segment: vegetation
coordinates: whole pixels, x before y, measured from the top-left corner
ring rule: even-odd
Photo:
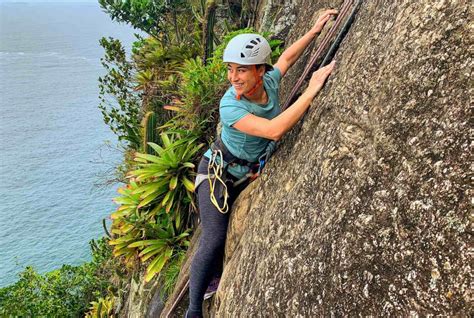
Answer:
[[[114,297],[109,295],[104,298],[101,297],[96,301],[91,302],[91,304],[90,311],[86,313],[85,318],[104,318],[106,317],[113,318],[115,317],[113,313],[114,311],[114,305],[115,299]]]
[[[210,135],[216,124],[215,115],[219,99],[227,85],[225,66],[222,60],[223,49],[229,40],[238,33],[251,32],[250,28],[227,34],[206,65],[198,56],[179,61],[175,56],[187,56],[184,53],[165,59],[162,45],[156,45],[155,39],[146,39],[140,46],[146,53],[136,47],[134,55],[135,65],[147,68],[147,74],[156,74],[154,67],[164,70],[175,76],[164,85],[164,80],[149,75],[147,85],[142,83],[141,88],[152,87],[165,87],[165,93],[154,95],[152,101],[156,106],[172,100],[170,104],[163,106],[164,110],[173,111],[169,120],[154,130],[150,126],[150,122],[164,121],[161,115],[157,121],[154,112],[148,112],[143,121],[142,153],[134,152],[134,162],[129,163],[128,184],[118,190],[121,195],[114,200],[121,206],[111,215],[113,239],[109,243],[114,246],[114,256],[123,258],[126,265],[130,267],[138,266],[140,262],[147,267],[145,280],[149,281],[174,259],[185,250],[189,243],[188,238],[192,231],[192,211],[196,210],[193,196],[194,186],[194,168],[202,153],[203,139]],[[152,130],[154,134],[159,130],[161,139],[159,143],[149,142]],[[170,51],[182,52],[180,48],[170,47]],[[271,45],[278,46],[280,42],[271,40]],[[154,64],[159,59],[163,64]],[[151,50],[152,46],[156,49],[155,53]]]
[[[182,262],[184,261],[185,254],[184,250],[176,253],[175,257],[169,263],[167,267],[163,271],[163,287],[161,293],[161,298],[166,298],[166,296],[171,294],[174,288],[178,278],[181,267]]]
[[[190,2],[185,0],[175,0],[171,1],[165,0],[99,0],[99,4],[106,13],[108,13],[112,20],[127,23],[131,25],[135,28],[143,31],[158,39],[164,40],[169,42],[170,34],[174,35],[179,42],[183,35],[183,27],[189,26],[184,20],[192,14]]]
[[[106,50],[102,62],[107,74],[99,78],[100,109],[105,122],[125,146],[124,163],[119,167],[124,185],[118,190],[119,196],[113,200],[119,205],[111,215],[112,222],[110,238],[92,242],[93,261],[77,267],[65,265],[59,270],[43,275],[38,274],[31,267],[25,270],[16,284],[0,290],[0,316],[7,314],[15,316],[63,316],[112,317],[117,314],[114,308],[123,295],[123,287],[129,277],[127,273],[145,272],[145,282],[151,281],[159,274],[163,282],[162,297],[172,292],[192,233],[195,220],[194,179],[196,165],[216,127],[219,100],[226,88],[226,69],[222,59],[224,47],[232,37],[239,33],[254,32],[250,28],[216,35],[216,5],[214,1],[116,0],[99,0],[102,7],[116,21],[127,22],[151,35],[147,38],[139,37],[133,45],[132,56],[128,59],[121,41],[111,38],[101,38],[100,45]],[[277,57],[281,41],[269,41]],[[220,24],[220,30],[229,29],[231,24],[225,22]],[[121,264],[126,264],[123,272]]]
[[[135,93],[133,85],[133,65],[127,59],[125,51],[120,41],[109,37],[109,39],[103,38],[100,40],[100,44],[105,50],[105,57],[101,59],[102,64],[108,72],[105,76],[99,78],[99,98],[101,102],[99,108],[103,115],[104,121],[118,137],[122,141],[126,141],[132,149],[139,149],[141,139],[139,130],[140,116],[140,97]]]
[[[150,280],[155,274],[159,273],[165,264],[177,253],[188,246],[189,242],[187,238],[191,232],[190,228],[192,220],[190,205],[195,208],[192,195],[195,186],[192,181],[194,164],[191,162],[203,145],[195,145],[195,137],[178,133],[171,134],[161,133],[162,145],[148,143],[158,155],[136,153],[135,160],[139,169],[129,172],[134,180],[118,191],[122,196],[116,198],[115,202],[122,205],[111,216],[113,220],[112,232],[116,237],[109,242],[114,248],[114,256],[123,256],[127,265],[133,266],[137,254],[142,262],[151,260],[147,268],[146,282]]]
[[[19,275],[20,279],[14,284],[0,289],[0,317],[76,317],[83,316],[88,309],[90,302],[109,293],[111,286],[109,279],[116,273],[117,265],[111,257],[112,252],[105,238],[98,241],[91,241],[92,261],[78,266],[63,265],[60,269],[42,275],[36,272],[32,267],[28,267]]]

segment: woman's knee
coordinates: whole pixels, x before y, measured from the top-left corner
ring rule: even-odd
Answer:
[[[200,241],[203,246],[208,249],[216,250],[223,249],[225,246],[226,236],[225,232],[224,234],[220,233],[206,233],[202,232],[201,234]]]

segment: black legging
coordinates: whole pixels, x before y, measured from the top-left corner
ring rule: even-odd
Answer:
[[[202,317],[202,305],[205,292],[214,275],[219,274],[222,270],[222,262],[224,254],[225,243],[231,205],[238,195],[249,183],[246,182],[237,188],[228,187],[228,191],[230,196],[228,200],[229,208],[229,212],[224,214],[218,211],[210,200],[210,189],[208,180],[204,180],[197,188],[198,202],[202,230],[198,249],[191,264],[189,295],[190,300],[187,317]],[[208,158],[203,157],[198,167],[198,173],[203,174],[207,174]],[[219,205],[222,206],[223,200],[220,194],[220,187],[215,186],[214,193]],[[234,181],[238,179],[228,173],[228,177]]]

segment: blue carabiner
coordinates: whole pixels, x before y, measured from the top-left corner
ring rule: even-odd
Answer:
[[[259,164],[258,172],[256,173],[260,174],[265,165],[265,161],[264,159],[260,159]]]

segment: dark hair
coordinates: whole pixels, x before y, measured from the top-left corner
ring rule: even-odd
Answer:
[[[273,70],[273,66],[272,66],[268,64],[259,64],[255,66],[258,68],[259,68],[263,66],[265,67],[265,72],[268,72]]]

